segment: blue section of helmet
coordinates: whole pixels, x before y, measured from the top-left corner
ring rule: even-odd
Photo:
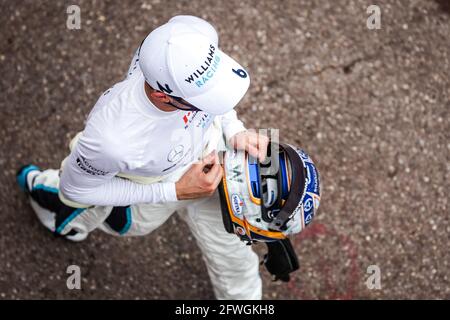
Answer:
[[[282,179],[281,183],[282,189],[282,199],[286,200],[288,198],[289,192],[288,179],[287,164],[286,157],[284,152],[283,152],[281,153],[280,154],[279,160],[280,166]]]
[[[259,173],[257,162],[255,158],[249,156],[248,161],[248,167],[249,177],[252,195],[256,198],[260,198],[259,187],[258,179]]]
[[[302,160],[307,161],[311,161],[310,157],[309,156],[304,150],[296,148],[297,152],[302,159]]]
[[[308,194],[306,194],[304,199],[303,201],[304,213],[304,217],[305,225],[307,225],[311,222],[313,218],[315,213],[314,210],[314,205],[313,198]]]
[[[248,161],[248,166],[249,180],[253,197],[260,198],[260,191],[258,179],[259,175],[259,171],[256,158],[249,156]],[[281,180],[282,194],[282,199],[286,200],[288,198],[289,192],[288,176],[287,167],[287,162],[288,160],[284,152],[279,153],[279,163],[281,172],[282,182]],[[274,202],[272,198],[270,202]]]
[[[309,192],[316,194],[320,196],[320,189],[318,173],[316,168],[314,164],[308,162],[306,163],[307,179],[307,187],[306,191]]]
[[[303,201],[304,217],[305,225],[307,225],[311,222],[314,217],[316,209],[315,205],[319,206],[317,205],[320,198],[320,180],[318,172],[316,166],[311,162],[305,162],[306,170],[307,174],[306,179],[306,193]],[[318,197],[313,198],[315,194]]]
[[[269,203],[274,203],[275,201],[275,194],[274,190],[271,190],[270,198],[268,202]]]

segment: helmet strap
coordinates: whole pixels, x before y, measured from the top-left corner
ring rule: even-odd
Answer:
[[[298,259],[290,240],[287,238],[280,240],[266,243],[268,250],[267,254],[265,254],[264,259],[261,264],[264,264],[266,268],[272,276],[274,281],[280,280],[287,283],[290,279],[290,275],[289,274],[299,269],[299,264]]]

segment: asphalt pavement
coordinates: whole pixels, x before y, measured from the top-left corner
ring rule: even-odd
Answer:
[[[249,69],[252,82],[248,93],[236,110],[248,128],[278,128],[283,141],[301,146],[311,154],[321,173],[323,192],[319,213],[309,228],[293,239],[302,266],[289,284],[271,282],[268,273],[263,269],[265,299],[351,299],[450,298],[449,206],[450,166],[450,6],[448,1],[382,0],[376,2],[381,12],[381,29],[368,29],[366,8],[374,1],[244,0],[214,1],[183,0],[179,1],[24,1],[0,0],[0,233],[0,299],[121,299],[213,299],[214,295],[198,248],[186,225],[175,214],[162,228],[143,238],[114,238],[96,230],[85,242],[76,244],[54,237],[39,224],[24,196],[15,184],[15,172],[21,164],[32,162],[44,168],[57,168],[68,152],[68,141],[83,127],[86,116],[101,93],[124,76],[135,49],[149,32],[176,14],[190,14],[205,18],[219,31],[219,47]],[[82,290],[67,290],[66,267],[73,264],[79,265],[82,272]],[[70,30],[66,26],[68,5],[78,5],[81,13],[80,29]],[[367,287],[368,266],[377,266],[381,274],[381,289]],[[256,249],[261,255],[265,248],[259,244]]]

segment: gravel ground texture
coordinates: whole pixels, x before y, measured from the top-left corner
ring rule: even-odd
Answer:
[[[252,79],[250,90],[236,110],[248,128],[279,128],[282,141],[300,145],[313,156],[321,173],[323,192],[319,213],[309,228],[293,239],[301,264],[290,283],[273,283],[264,268],[264,299],[401,299],[450,298],[449,206],[450,154],[450,5],[448,1],[380,0],[375,3],[381,8],[381,29],[371,30],[366,26],[368,0],[333,1],[315,0],[143,1],[26,1],[0,0],[0,170],[2,174],[0,188],[0,299],[213,299],[214,295],[200,253],[186,225],[175,215],[163,227],[143,238],[115,238],[96,231],[85,242],[76,244],[54,237],[39,224],[31,208],[15,183],[15,172],[21,164],[32,162],[44,168],[57,168],[68,151],[68,140],[83,128],[86,116],[101,93],[124,76],[134,50],[151,30],[178,14],[191,14],[205,18],[218,29],[222,49],[249,69]],[[66,267],[72,264],[80,265],[82,272],[82,290],[68,290],[66,286]],[[74,3],[81,8],[81,30],[68,30],[66,8]],[[370,265],[379,266],[381,273],[381,289],[370,289],[366,284]],[[265,249],[259,244],[256,248],[261,255]]]

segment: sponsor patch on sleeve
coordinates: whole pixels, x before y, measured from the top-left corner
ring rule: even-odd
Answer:
[[[100,175],[104,176],[105,175],[109,173],[109,172],[101,170],[95,168],[83,157],[82,156],[78,156],[76,160],[77,166],[82,170],[91,175],[96,175],[94,176]]]

